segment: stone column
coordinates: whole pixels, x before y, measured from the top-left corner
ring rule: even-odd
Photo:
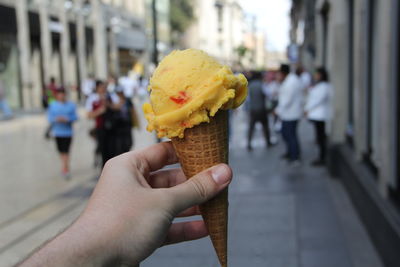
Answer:
[[[62,28],[60,44],[60,48],[62,64],[62,83],[65,87],[69,87],[71,82],[71,81],[68,69],[68,63],[70,52],[70,36],[69,25],[66,10],[64,6],[64,0],[58,0],[59,10],[59,17]]]
[[[28,13],[27,9],[26,0],[16,0],[16,6],[17,32],[18,45],[20,72],[22,92],[22,107],[26,109],[32,108],[33,104],[32,86],[30,76],[30,71],[29,69],[31,53],[30,48],[30,33],[29,28]]]
[[[393,159],[395,155],[395,144],[393,136],[396,132],[396,117],[393,104],[394,90],[391,77],[392,75],[391,70],[393,67],[393,46],[396,45],[393,33],[396,29],[396,25],[392,22],[395,20],[388,19],[385,15],[389,14],[396,15],[392,10],[393,7],[391,1],[376,1],[378,13],[376,17],[376,38],[380,40],[379,49],[379,56],[375,57],[379,69],[374,74],[379,84],[373,89],[380,94],[379,102],[379,115],[377,133],[379,137],[378,154],[380,161],[378,181],[379,189],[382,196],[386,198],[388,195],[388,186],[395,181],[395,168]]]
[[[85,18],[81,11],[82,9],[82,0],[77,0],[76,3],[79,11],[77,15],[77,47],[78,67],[80,80],[79,81],[79,82],[81,86],[83,80],[88,76],[87,72],[86,59],[86,44],[85,23]]]
[[[104,12],[102,4],[100,0],[92,0],[93,17],[94,37],[94,44],[95,72],[96,78],[103,79],[107,79],[107,43],[106,39],[107,37],[105,24],[104,20],[105,20]]]
[[[366,18],[366,10],[365,1],[361,0],[356,0],[354,5],[355,11],[354,19],[355,23],[354,34],[354,69],[358,71],[354,71],[354,134],[355,154],[357,159],[361,161],[364,153],[366,150],[366,137],[367,129],[366,118],[367,108],[365,103],[366,95],[366,54],[367,54],[365,41],[367,32],[365,24]]]
[[[111,73],[117,76],[118,78],[120,70],[119,69],[119,60],[118,47],[116,39],[117,37],[116,33],[112,30],[109,33],[110,54],[110,61],[111,65],[110,67]]]
[[[41,33],[40,38],[41,45],[41,49],[43,64],[42,62],[43,68],[43,75],[45,84],[49,82],[50,78],[50,70],[51,66],[50,66],[52,50],[51,33],[49,27],[48,1],[49,0],[40,0],[39,5],[40,28]]]
[[[347,5],[346,0],[334,0],[330,1],[331,7],[329,28],[328,32],[330,33],[329,40],[329,51],[327,60],[328,64],[327,66],[332,78],[331,84],[332,83],[334,90],[334,111],[330,134],[330,141],[333,143],[341,143],[345,142],[345,137],[348,113],[348,83],[349,75],[347,66],[348,64],[348,57],[354,55],[349,55],[348,49],[342,49],[348,47],[348,41],[347,36],[349,28],[347,22]]]

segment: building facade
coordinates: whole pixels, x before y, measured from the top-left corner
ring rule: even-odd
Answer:
[[[237,1],[233,0],[192,0],[195,17],[194,21],[185,34],[183,38],[183,48],[190,47],[204,50],[223,63],[231,66],[235,69],[265,67],[265,54],[264,35],[257,32],[255,17],[246,15],[243,9]],[[243,56],[239,51],[242,49],[246,50]]]
[[[96,78],[105,79],[111,74],[118,75],[127,71],[145,55],[147,44],[144,17],[144,0],[121,1],[105,0],[0,0],[0,45],[1,49],[0,62],[0,78],[5,82],[7,98],[12,107],[29,110],[41,108],[42,104],[43,90],[51,77],[55,77],[57,82],[67,88],[75,101],[78,97],[81,81],[92,73]]]
[[[399,108],[400,104],[399,93],[399,44],[400,28],[399,24],[400,6],[398,0],[294,0],[291,13],[292,24],[291,41],[299,47],[299,61],[309,69],[322,65],[326,66],[330,73],[335,95],[334,117],[330,127],[331,156],[332,160],[330,167],[344,182],[382,257],[387,266],[398,266],[400,258],[394,248],[400,248],[400,223],[399,210],[400,189]]]

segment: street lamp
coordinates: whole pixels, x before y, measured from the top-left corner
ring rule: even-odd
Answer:
[[[151,6],[152,10],[152,14],[153,30],[153,62],[156,67],[158,64],[158,50],[157,45],[158,41],[157,22],[157,15],[156,4],[156,0],[152,0]]]

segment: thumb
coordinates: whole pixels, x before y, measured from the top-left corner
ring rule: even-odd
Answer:
[[[232,179],[232,170],[227,164],[219,164],[201,172],[189,179],[185,182],[174,187],[168,189],[170,195],[172,199],[172,208],[175,214],[179,213],[190,207],[201,204],[212,198],[228,186]]]

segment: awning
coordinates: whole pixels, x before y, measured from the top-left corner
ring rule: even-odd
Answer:
[[[118,47],[121,48],[129,49],[134,50],[145,50],[146,46],[146,36],[144,32],[139,29],[121,29],[116,35],[116,42]]]

